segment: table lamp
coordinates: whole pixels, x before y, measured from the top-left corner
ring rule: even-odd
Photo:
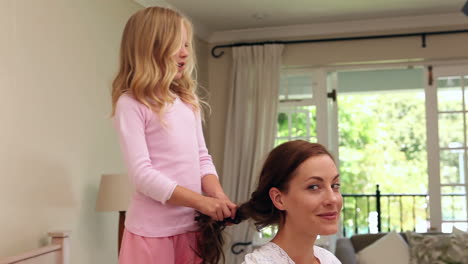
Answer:
[[[125,213],[129,205],[132,192],[131,186],[129,182],[128,178],[126,174],[103,174],[101,178],[96,206],[96,211],[119,211],[118,242],[118,253],[120,252],[120,248],[123,234],[125,218]]]

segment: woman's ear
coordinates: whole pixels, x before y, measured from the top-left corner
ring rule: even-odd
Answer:
[[[274,187],[272,187],[271,189],[270,187],[269,194],[270,198],[277,209],[282,211],[285,210],[285,207],[283,199],[282,193],[278,188]]]

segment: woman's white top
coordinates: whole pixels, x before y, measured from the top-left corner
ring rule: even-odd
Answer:
[[[269,242],[261,247],[246,255],[243,264],[296,264],[281,247],[272,242]],[[342,264],[332,253],[325,249],[317,246],[313,247],[315,257],[319,259],[321,264]]]

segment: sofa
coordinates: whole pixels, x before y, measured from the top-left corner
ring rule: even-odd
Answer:
[[[336,243],[335,254],[342,264],[368,264],[393,263],[397,264],[406,263],[420,263],[424,264],[428,263],[432,264],[439,263],[455,263],[466,264],[468,260],[468,234],[464,232],[454,234],[432,233],[415,233],[411,232],[401,233],[389,232],[391,233],[365,234],[361,234],[355,235],[350,238],[339,238]]]

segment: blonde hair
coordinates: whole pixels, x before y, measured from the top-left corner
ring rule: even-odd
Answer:
[[[121,95],[125,93],[131,94],[133,98],[157,113],[161,120],[166,107],[174,101],[177,95],[185,103],[191,106],[194,111],[200,111],[200,102],[196,92],[197,83],[192,74],[194,70],[195,60],[193,45],[193,32],[191,23],[184,17],[175,11],[167,8],[155,7],[150,7],[139,11],[130,17],[125,27],[122,38],[120,53],[120,65],[119,70],[112,84],[112,117],[115,113],[116,103]],[[188,57],[181,78],[176,80],[174,79],[178,71],[176,62],[172,58],[178,51],[181,46],[187,44]],[[187,43],[182,43],[182,35],[181,30],[183,24],[186,28],[187,34]]]

